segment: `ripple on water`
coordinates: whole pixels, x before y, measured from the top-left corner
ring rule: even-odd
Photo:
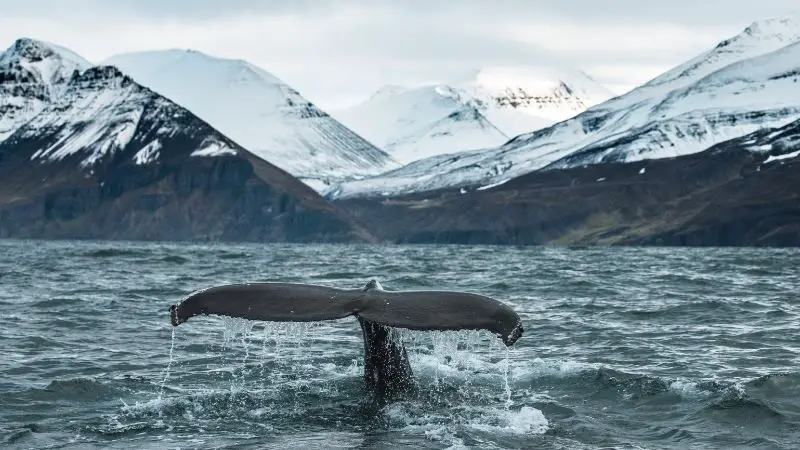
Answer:
[[[32,302],[30,306],[37,308],[41,308],[45,309],[50,308],[61,308],[79,304],[83,302],[80,298],[72,297],[54,297],[45,299]]]
[[[189,258],[177,255],[168,255],[160,258],[159,262],[170,264],[178,264],[182,265],[191,262]]]
[[[79,251],[78,255],[89,258],[95,258],[102,259],[111,258],[115,259],[119,258],[136,257],[147,257],[152,253],[146,250],[142,250],[121,248],[105,248],[103,249],[98,249],[87,251]]]

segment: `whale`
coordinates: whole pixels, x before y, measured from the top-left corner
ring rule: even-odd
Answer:
[[[524,330],[520,317],[511,307],[491,297],[473,293],[442,290],[408,291],[386,291],[377,280],[371,279],[363,288],[345,289],[312,284],[267,282],[221,285],[197,291],[169,307],[171,324],[175,327],[198,315],[219,315],[259,321],[282,322],[302,322],[338,319],[355,316],[361,327],[364,346],[364,381],[366,388],[382,401],[392,400],[411,393],[416,387],[406,349],[396,329],[429,331],[484,330],[491,333],[510,347],[521,337]]]

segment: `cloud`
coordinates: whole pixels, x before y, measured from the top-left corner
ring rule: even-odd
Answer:
[[[59,43],[97,62],[117,53],[162,48],[192,48],[219,56],[246,59],[279,76],[325,108],[334,108],[366,97],[383,84],[411,85],[446,80],[477,67],[502,64],[569,64],[582,69],[617,90],[638,84],[731,36],[756,19],[784,15],[794,7],[796,0],[672,0],[668,2],[646,2],[639,0],[505,0],[496,3],[483,0],[228,0],[224,2],[215,0],[31,0],[24,2],[0,0],[0,39],[10,44],[16,37],[27,36]]]
[[[578,23],[605,23],[610,25],[656,22],[702,26],[733,25],[769,14],[786,14],[799,8],[793,0],[761,0],[757,2],[746,0],[679,0],[663,1],[619,0],[505,0],[501,3],[490,3],[483,0],[404,0],[400,2],[392,0],[225,0],[77,0],[66,2],[59,0],[40,0],[21,2],[14,0],[2,0],[0,4],[4,15],[29,17],[52,13],[78,16],[93,12],[105,17],[132,17],[148,19],[169,19],[213,21],[229,17],[246,15],[295,16],[299,17],[326,16],[343,9],[358,9],[370,13],[377,10],[390,11],[394,14],[418,17],[428,16],[443,17],[466,17],[488,21],[504,21],[514,18],[522,21],[538,23],[545,19],[559,18]]]

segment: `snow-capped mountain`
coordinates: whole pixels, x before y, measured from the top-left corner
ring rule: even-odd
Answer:
[[[467,152],[424,160],[376,178],[343,184],[332,191],[342,196],[389,195],[448,187],[469,187],[493,185],[530,172],[547,168],[567,168],[603,162],[624,162],[677,156],[699,152],[720,142],[739,137],[763,128],[780,127],[800,117],[800,22],[793,18],[755,22],[739,35],[722,42],[713,49],[673,69],[632,91],[595,106],[573,118],[535,132],[519,136],[496,149]],[[414,178],[406,170],[417,174],[429,171],[424,179]]]
[[[496,146],[508,141],[509,136],[488,121],[476,107],[465,103],[445,86],[428,86],[413,89],[391,88],[381,89],[367,102],[354,108],[339,112],[336,117],[369,140],[384,149],[396,160],[405,163],[449,151],[464,150]]]
[[[732,63],[775,51],[787,45],[800,41],[800,18],[793,16],[789,17],[768,19],[754,22],[739,34],[731,38],[722,41],[712,49],[660,75],[644,85],[641,90],[661,88],[673,89],[684,86]]]
[[[0,53],[0,142],[7,138],[13,131],[36,115],[48,104],[62,93],[74,71],[81,71],[91,66],[89,62],[70,51],[61,47],[27,38],[17,39],[5,52]]]
[[[491,67],[476,71],[468,76],[449,83],[405,89],[397,86],[388,86],[380,90],[364,103],[334,113],[343,123],[386,150],[396,159],[406,163],[434,155],[498,146],[519,134],[539,129],[570,117],[611,97],[612,93],[582,72],[565,68],[549,66],[532,67]]]
[[[166,50],[116,55],[103,63],[116,66],[135,80],[185,107],[242,146],[305,181],[313,187],[320,188],[330,180],[375,174],[399,166],[388,155],[335,120],[304,98],[295,90],[271,74],[244,61],[213,57],[196,51]]]
[[[800,242],[800,210],[797,205],[800,178],[800,119],[784,127],[764,129],[743,137],[723,142],[699,153],[620,164],[600,164],[555,171],[536,171],[503,183],[477,190],[448,189],[392,198],[361,198],[343,199],[338,203],[366,221],[383,240],[400,243],[541,245],[545,244],[723,246],[799,246]]]
[[[544,65],[542,66],[522,66],[518,67],[506,66],[485,68],[478,71],[467,80],[455,84],[456,88],[465,92],[480,104],[487,117],[507,132],[513,135],[531,131],[530,124],[504,123],[502,117],[494,118],[492,113],[509,110],[520,112],[555,123],[567,119],[611,98],[614,94],[582,71],[576,70],[561,66]]]
[[[111,159],[124,158],[137,165],[159,162],[162,148],[174,146],[174,139],[200,139],[190,155],[197,156],[235,155],[240,147],[173,102],[141,86],[112,66],[95,66],[73,76],[66,84],[63,93],[42,109],[39,113],[9,136],[4,144],[10,147],[27,147],[29,143],[36,143],[36,149],[29,157],[34,162],[55,162],[66,158],[78,160],[81,168],[91,171],[93,166]]]
[[[0,236],[124,238],[143,239],[239,239],[293,240],[333,235],[339,238],[361,233],[351,218],[328,203],[302,182],[246,150],[183,107],[139,84],[113,66],[95,66],[80,72],[74,71],[58,96],[45,105],[36,115],[11,133],[0,145]]]

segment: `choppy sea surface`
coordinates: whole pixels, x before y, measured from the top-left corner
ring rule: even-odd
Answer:
[[[746,249],[291,245],[202,245],[145,243],[0,241],[0,448],[650,448],[797,448],[800,443],[800,250]],[[169,323],[168,307],[195,290],[217,284],[256,281],[306,282],[354,289],[374,277],[387,289],[450,289],[485,293],[513,306],[523,318],[526,334],[509,350],[486,332],[404,332],[419,387],[417,395],[389,405],[376,405],[362,387],[362,337],[356,319],[300,324],[279,324],[200,316],[174,329]]]

